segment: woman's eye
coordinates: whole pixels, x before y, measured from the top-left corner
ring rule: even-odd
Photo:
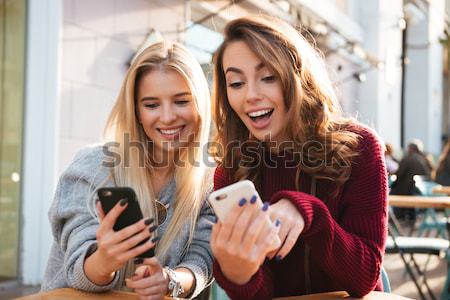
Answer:
[[[189,103],[189,100],[177,100],[176,99],[175,104],[180,105],[185,105]]]
[[[147,103],[149,104],[144,104],[144,107],[152,109],[156,108],[160,105],[156,103]]]
[[[238,88],[242,86],[244,83],[242,82],[233,82],[229,84],[228,87],[234,88]]]
[[[263,81],[268,82],[274,82],[276,80],[276,76],[274,75],[269,75],[271,76],[266,76],[262,78]]]

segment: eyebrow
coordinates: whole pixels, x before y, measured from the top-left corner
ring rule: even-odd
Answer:
[[[225,74],[229,72],[233,72],[241,74],[243,73],[242,70],[234,67],[230,67],[226,69]],[[262,62],[258,64],[255,68],[256,71],[258,71],[265,67],[265,64]]]
[[[172,96],[174,98],[184,96],[191,96],[191,93],[189,92],[180,92],[182,93],[178,93]],[[145,100],[149,101],[156,100],[160,99],[158,97],[146,96],[148,97],[144,97],[139,100],[142,101],[147,101]]]

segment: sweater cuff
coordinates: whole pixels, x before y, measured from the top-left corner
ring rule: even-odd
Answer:
[[[284,190],[276,193],[272,196],[270,203],[273,204],[277,202],[282,199],[287,199],[295,206],[302,216],[304,220],[305,227],[302,233],[302,236],[308,235],[314,218],[315,210],[317,206],[321,207],[325,205],[319,200],[315,197],[309,194],[303,192],[293,191],[288,191]]]
[[[176,266],[175,269],[178,268],[185,268],[189,270],[193,275],[195,279],[195,285],[194,289],[190,294],[188,298],[190,299],[193,298],[197,297],[205,288],[211,281],[211,280],[202,268],[201,268],[198,263],[197,265],[194,260],[193,262],[184,262]]]
[[[84,268],[84,263],[86,258],[95,251],[97,245],[94,241],[91,245],[89,245],[76,261],[73,268],[73,272],[69,281],[67,282],[71,282],[73,288],[89,292],[104,292],[112,290],[115,285],[117,285],[119,278],[119,271],[116,271],[113,280],[109,284],[101,286],[96,284],[89,280],[85,273]]]
[[[217,282],[222,289],[226,292],[231,299],[252,299],[255,294],[259,291],[261,283],[263,282],[263,276],[261,268],[256,272],[248,282],[242,285],[234,283],[227,279],[221,270],[220,266],[217,261],[214,261],[213,266],[213,271],[214,277]]]

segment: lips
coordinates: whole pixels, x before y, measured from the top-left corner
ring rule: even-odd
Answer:
[[[181,126],[169,128],[157,128],[157,131],[164,137],[168,139],[173,139],[179,137],[182,131],[185,127],[185,125],[183,125]]]
[[[262,117],[268,114],[273,112],[274,109],[262,109],[257,111],[251,112],[247,114],[250,118],[254,119],[260,117]]]
[[[259,110],[247,113],[247,115],[250,119],[251,121],[251,125],[256,129],[262,129],[266,127],[270,124],[272,115],[274,111],[274,109],[261,109]]]

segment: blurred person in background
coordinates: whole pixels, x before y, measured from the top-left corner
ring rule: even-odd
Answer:
[[[226,25],[224,42],[214,55],[214,104],[219,143],[225,148],[218,156],[219,164],[215,172],[213,188],[218,189],[243,179],[252,180],[265,204],[261,211],[255,203],[255,198],[243,199],[232,208],[226,219],[214,224],[211,239],[211,247],[215,256],[214,275],[218,283],[232,299],[246,300],[253,299],[263,300],[272,298],[340,290],[346,290],[350,295],[360,297],[375,289],[383,289],[380,275],[387,232],[387,175],[384,158],[384,148],[376,133],[354,120],[342,117],[339,104],[328,76],[324,62],[318,53],[295,28],[281,20],[266,16],[251,16],[234,20]],[[267,228],[264,221],[268,215],[271,219],[275,228]],[[281,242],[273,251],[271,247],[276,239],[275,232]]]
[[[450,186],[450,140],[448,140],[439,158],[438,162],[438,166],[435,173],[435,181],[440,184],[446,186]]]
[[[412,139],[408,145],[407,152],[400,162],[396,175],[397,176],[396,180],[392,185],[390,194],[395,195],[416,195],[420,193],[415,184],[414,179],[414,175],[421,175],[430,178],[432,170],[432,164],[429,160],[424,152],[424,146],[422,141],[418,139]],[[415,209],[405,208],[396,208],[393,209],[398,219],[402,219],[406,218],[412,221],[416,219]]]
[[[61,176],[49,214],[54,240],[42,286],[42,291],[66,287],[70,287],[89,292],[97,292],[128,288],[138,293],[141,299],[163,299],[165,295],[189,298],[196,297],[212,280],[212,255],[209,244],[212,223],[216,218],[205,200],[212,186],[212,170],[203,163],[203,152],[208,141],[210,122],[210,99],[208,86],[200,65],[184,46],[177,43],[159,42],[146,48],[135,57],[126,75],[117,100],[108,120],[105,132],[112,142],[99,146],[86,148],[79,152],[70,166]],[[123,198],[107,215],[103,212],[100,202],[95,200],[98,187],[128,186],[136,191],[138,201],[144,216],[143,220],[116,232],[113,227],[118,217],[127,207],[127,201]],[[144,259],[134,257],[154,247],[156,257]],[[147,239],[143,245],[138,244]]]
[[[393,155],[393,147],[391,144],[387,143],[385,145],[385,155],[386,167],[389,174],[393,174],[397,171],[399,164],[397,160]]]

